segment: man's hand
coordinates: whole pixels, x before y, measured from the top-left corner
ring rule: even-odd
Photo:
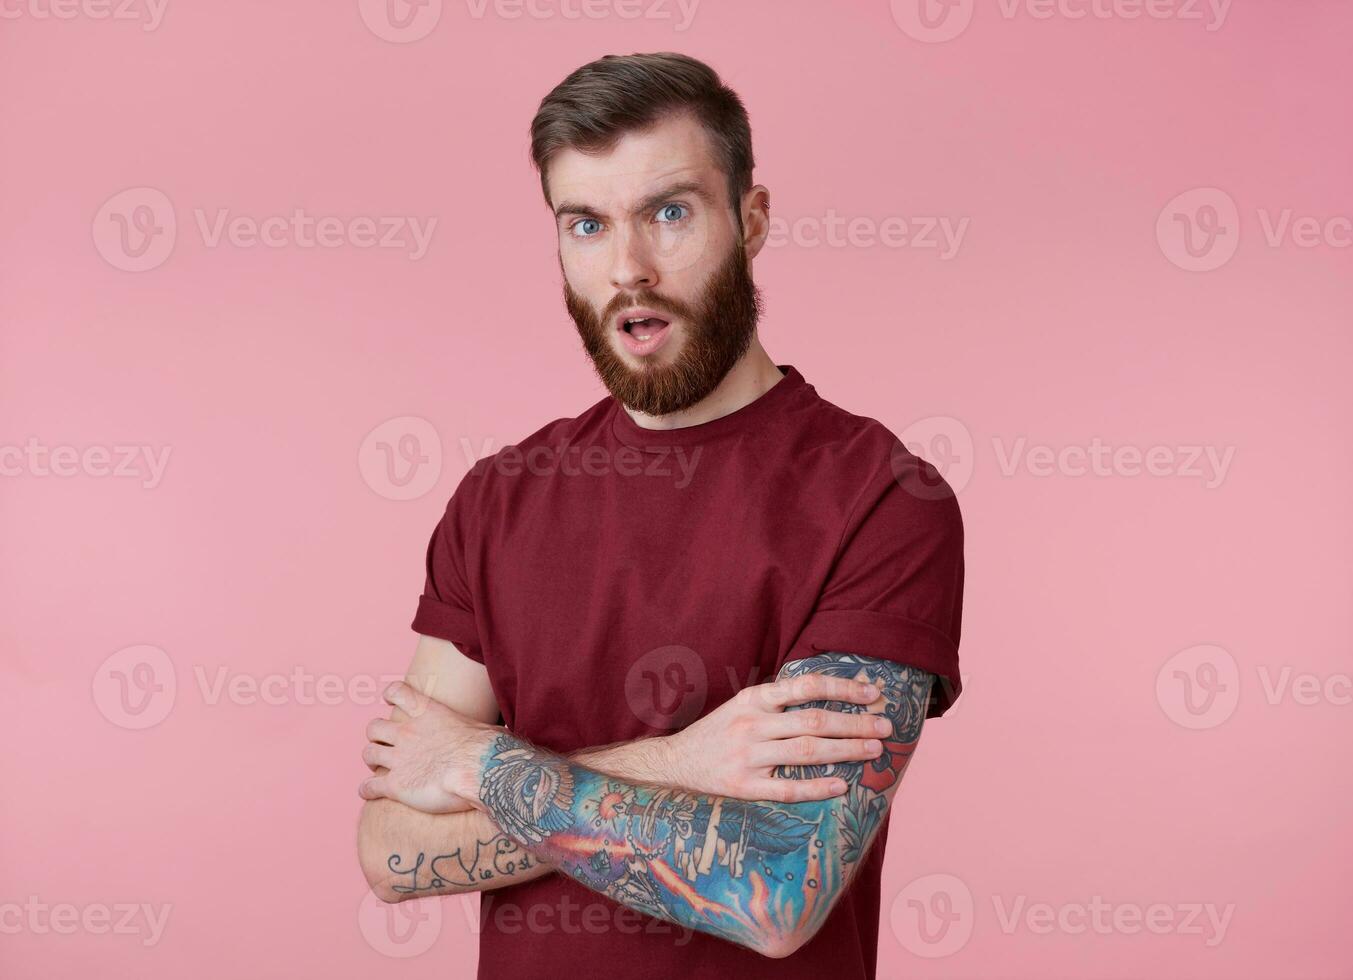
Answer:
[[[479,759],[495,733],[505,730],[478,722],[417,691],[404,682],[395,682],[384,691],[384,700],[410,716],[402,721],[374,718],[367,726],[368,743],[363,752],[363,759],[369,766],[386,768],[386,772],[367,779],[359,787],[359,795],[366,800],[389,798],[426,813],[441,814],[472,809],[474,805],[452,788],[468,784],[463,770],[479,764]]]
[[[753,801],[797,802],[828,799],[846,793],[846,781],[836,776],[794,779],[775,778],[777,766],[825,766],[832,763],[871,761],[883,753],[881,738],[892,734],[892,725],[879,713],[883,704],[880,688],[875,684],[818,673],[806,673],[743,689],[733,698],[681,731],[667,737],[673,772],[661,782],[701,793]],[[846,702],[855,712],[815,706],[787,712],[785,708],[815,701]]]

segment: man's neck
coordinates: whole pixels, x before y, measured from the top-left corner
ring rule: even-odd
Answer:
[[[626,406],[625,410],[640,428],[655,430],[678,429],[709,422],[734,412],[758,399],[784,377],[774,362],[761,346],[758,339],[754,338],[749,348],[714,390],[700,401],[684,410],[660,416],[653,416],[635,411]]]

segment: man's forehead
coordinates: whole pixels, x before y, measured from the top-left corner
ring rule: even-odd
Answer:
[[[719,172],[702,128],[692,120],[687,124],[683,118],[656,125],[650,129],[626,134],[606,153],[587,153],[567,147],[557,152],[550,162],[548,180],[552,198],[556,201],[578,201],[594,206],[626,206],[674,183],[699,182],[711,193],[716,193]]]

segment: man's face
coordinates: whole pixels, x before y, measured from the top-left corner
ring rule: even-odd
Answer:
[[[686,409],[709,394],[747,350],[754,335],[760,304],[727,190],[726,177],[715,160],[705,133],[693,116],[683,113],[642,132],[626,134],[609,153],[591,156],[569,148],[558,152],[548,165],[548,182],[556,213],[566,304],[597,372],[610,392],[630,409],[658,416]]]

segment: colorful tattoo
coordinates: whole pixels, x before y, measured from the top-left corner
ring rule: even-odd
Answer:
[[[868,709],[886,713],[895,726],[879,760],[842,766],[784,768],[776,774],[796,779],[827,771],[845,777],[851,789],[845,798],[793,804],[749,802],[624,782],[603,775],[509,735],[498,736],[484,757],[480,799],[505,834],[565,874],[629,907],[754,948],[763,948],[816,932],[853,873],[888,809],[887,793],[903,771],[918,738],[933,675],[906,666],[845,654],[825,654],[786,665],[781,677],[816,670],[882,682],[885,697]]]
[[[884,752],[874,760],[807,766],[779,766],[775,774],[791,778],[841,777],[849,784],[842,812],[843,860],[858,862],[887,812],[890,802],[883,794],[900,778],[918,741],[935,675],[895,662],[848,654],[827,653],[787,663],[778,676],[795,676],[812,672],[876,683],[882,688],[884,704],[880,707],[821,700],[787,707],[786,711],[818,707],[852,713],[883,713],[893,724],[893,733],[884,739]]]

